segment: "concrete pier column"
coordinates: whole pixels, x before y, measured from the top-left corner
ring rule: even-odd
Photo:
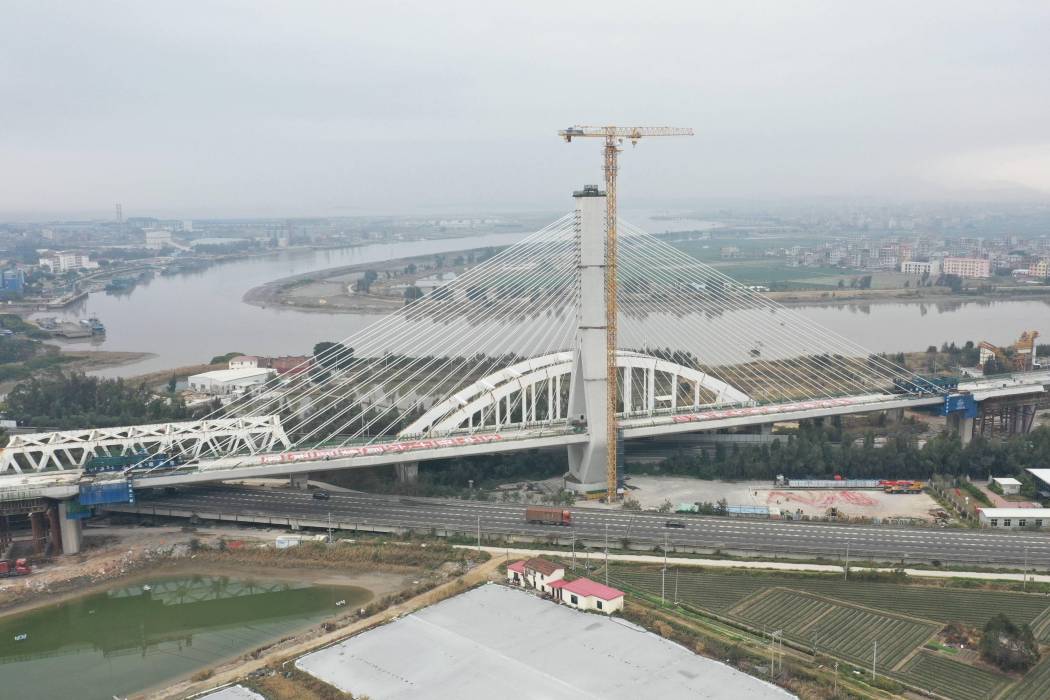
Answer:
[[[52,556],[64,553],[62,537],[62,531],[57,504],[52,504],[48,509],[47,514],[49,531],[52,547],[51,554]]]
[[[760,430],[759,434],[764,436],[768,436],[772,435],[774,423],[764,423],[759,426]]]
[[[408,462],[404,463],[399,463],[394,465],[397,478],[400,483],[415,483],[418,479],[418,462]]]
[[[901,423],[904,419],[904,408],[888,409],[885,413],[887,422],[892,424]]]
[[[40,555],[44,552],[46,541],[46,529],[44,519],[44,513],[40,512],[34,512],[30,514],[30,520],[34,554]]]
[[[947,420],[949,429],[958,436],[962,445],[966,446],[972,441],[974,429],[974,419],[966,417],[963,412],[956,412],[949,415]]]
[[[82,546],[82,525],[80,519],[71,519],[67,517],[69,501],[65,500],[59,502],[57,511],[57,515],[59,522],[59,528],[64,554],[78,554]]]
[[[308,489],[308,482],[312,476],[308,473],[298,473],[289,475],[290,481],[290,486],[295,489],[304,490],[304,491]]]

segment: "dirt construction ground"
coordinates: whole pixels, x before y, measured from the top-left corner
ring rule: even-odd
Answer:
[[[932,520],[929,510],[939,508],[938,504],[926,494],[907,494],[891,495],[878,490],[840,490],[792,489],[774,486],[768,481],[735,482],[709,481],[683,477],[666,477],[632,476],[628,481],[631,497],[639,501],[643,508],[657,508],[668,500],[676,507],[682,503],[707,502],[715,503],[724,498],[729,505],[751,505],[774,506],[782,510],[802,510],[803,514],[811,516],[824,516],[829,507],[837,508],[844,515],[877,518],[918,518]]]

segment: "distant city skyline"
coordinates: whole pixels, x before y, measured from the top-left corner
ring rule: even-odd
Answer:
[[[92,4],[27,3],[5,8],[6,39],[0,47],[0,153],[0,220],[112,217],[119,201],[127,218],[144,215],[182,218],[330,216],[561,209],[572,187],[601,180],[598,144],[560,144],[555,131],[574,123],[665,124],[695,128],[695,138],[645,142],[622,157],[621,193],[623,207],[687,207],[711,201],[872,200],[1050,200],[1050,93],[1044,86],[1050,63],[1050,4],[1032,2],[893,2],[870,6],[818,3],[665,3],[644,9],[629,3],[496,5],[482,2],[264,5],[221,1],[205,3]]]

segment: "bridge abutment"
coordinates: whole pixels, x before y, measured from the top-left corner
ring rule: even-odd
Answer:
[[[608,336],[606,282],[606,196],[596,188],[588,187],[574,194],[576,218],[576,238],[578,254],[577,279],[579,300],[574,358],[569,391],[568,418],[585,423],[589,439],[587,443],[568,446],[569,475],[566,481],[569,487],[579,492],[603,490],[607,487],[608,427],[607,404],[609,385],[607,374],[607,340]]]

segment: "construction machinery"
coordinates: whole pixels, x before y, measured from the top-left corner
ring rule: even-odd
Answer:
[[[28,564],[26,558],[21,558],[14,560],[0,560],[0,578],[29,575],[31,572],[31,568]]]
[[[879,484],[883,489],[885,493],[894,494],[914,494],[921,493],[925,487],[925,482],[918,480],[880,480]]]
[[[558,132],[567,143],[576,138],[594,137],[604,139],[603,160],[606,192],[606,278],[605,282],[607,337],[606,355],[608,392],[607,403],[607,501],[612,502],[617,499],[617,481],[618,463],[616,410],[618,401],[617,380],[617,210],[616,181],[620,148],[626,138],[634,147],[641,138],[660,136],[693,136],[693,129],[668,127],[572,126]]]

